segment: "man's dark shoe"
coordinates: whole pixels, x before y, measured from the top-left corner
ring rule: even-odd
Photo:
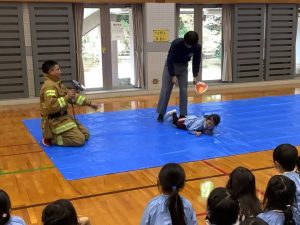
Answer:
[[[157,118],[158,123],[159,122],[163,122],[164,118],[164,115],[163,114],[159,114]]]

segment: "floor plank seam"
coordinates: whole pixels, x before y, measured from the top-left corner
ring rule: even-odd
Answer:
[[[224,175],[228,175],[229,174],[225,171],[213,165],[207,161],[203,160],[205,161],[201,161],[204,163],[210,167],[211,167],[220,172],[224,174]]]
[[[2,155],[0,153],[0,158],[3,157],[7,157],[21,155],[35,153],[40,153],[45,151],[40,150],[38,151],[24,152],[20,153],[16,153],[12,154]]]
[[[14,147],[27,145],[31,145],[35,144],[38,145],[38,143],[36,142],[31,142],[33,143],[18,144],[14,145],[0,146],[0,150],[1,148]]]
[[[55,166],[49,166],[45,167],[41,167],[29,169],[26,169],[14,171],[2,172],[4,171],[0,170],[0,176],[4,175],[13,174],[18,174],[30,172],[45,170],[56,168]]]

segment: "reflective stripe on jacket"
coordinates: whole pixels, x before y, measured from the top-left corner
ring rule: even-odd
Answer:
[[[74,99],[70,99],[67,94],[69,90],[62,84],[60,80],[56,82],[51,79],[47,74],[44,78],[45,79],[44,83],[41,88],[40,95],[40,108],[42,119],[42,124],[43,134],[45,131],[45,129],[49,129],[55,134],[59,134],[66,131],[71,129],[77,125],[73,117],[67,114],[66,113],[68,109],[68,103],[79,105],[90,105],[92,101],[85,99],[87,98],[83,96],[78,94],[77,93]],[[50,119],[50,115],[58,115],[57,117]],[[48,124],[49,127],[44,127],[44,124]],[[45,123],[46,120],[49,123]]]

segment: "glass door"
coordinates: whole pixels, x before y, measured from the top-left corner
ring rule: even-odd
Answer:
[[[84,11],[83,29],[82,36],[82,55],[84,70],[84,76],[85,86],[88,88],[103,88],[103,84],[102,53],[101,32],[100,17],[100,8],[85,8]]]
[[[101,89],[106,90],[126,88],[131,87],[135,85],[134,60],[134,41],[132,11],[131,7],[111,7],[108,5],[101,5],[97,7],[93,5],[92,7],[84,7],[84,14],[82,38],[82,56],[84,68],[84,76],[85,86],[89,89]]]
[[[194,8],[179,8],[179,24],[178,37],[183,38],[185,33],[186,33],[189,31],[193,31],[194,29]],[[193,80],[192,65],[192,61],[189,61],[188,66],[188,82],[192,82]]]
[[[131,8],[110,8],[110,13],[111,35],[111,49],[112,71],[112,84],[113,88],[117,88],[128,87],[133,86],[135,81],[134,72],[134,52],[133,33],[132,12]]]
[[[202,5],[186,5],[180,4],[178,12],[179,12],[178,17],[178,37],[183,37],[186,32],[192,30],[198,32],[200,38],[199,43],[202,47],[202,60],[200,69],[199,74],[199,79],[202,79],[203,81],[214,80],[221,80],[222,52],[222,8],[215,5],[205,5],[205,9]],[[191,82],[193,78],[191,62],[190,60],[189,65],[188,81]]]
[[[202,21],[202,80],[221,80],[222,56],[222,8],[203,8]]]

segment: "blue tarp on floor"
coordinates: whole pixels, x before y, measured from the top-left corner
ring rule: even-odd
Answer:
[[[271,149],[282,143],[289,143],[300,146],[300,95],[292,95],[228,101],[199,104],[192,104],[188,106],[189,114],[198,115],[216,113],[221,116],[221,122],[213,136],[203,135],[199,137],[190,134],[186,131],[175,128],[168,122],[160,123],[156,122],[157,115],[154,108],[78,115],[79,120],[88,128],[91,134],[90,140],[83,147],[61,147],[55,146],[47,147],[41,146],[59,170],[67,180],[71,180],[127,171],[160,166],[169,162],[175,162],[179,163],[232,155]],[[40,119],[24,120],[25,125],[40,145],[41,139]],[[169,107],[170,110],[177,107]]]

